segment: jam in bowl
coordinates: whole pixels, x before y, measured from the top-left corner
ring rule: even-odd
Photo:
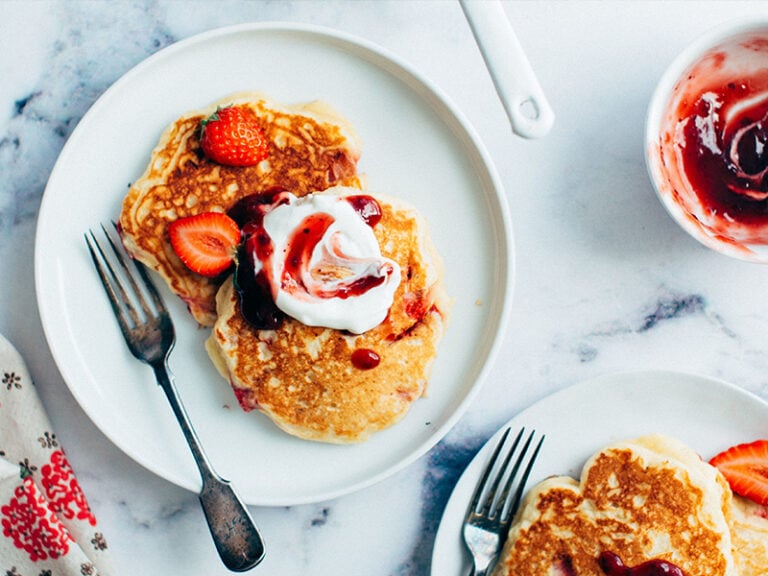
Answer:
[[[650,176],[659,197],[667,210],[684,229],[705,245],[727,255],[750,261],[768,263],[768,22],[751,22],[717,28],[687,47],[673,62],[662,77],[651,100],[646,127],[646,159]]]

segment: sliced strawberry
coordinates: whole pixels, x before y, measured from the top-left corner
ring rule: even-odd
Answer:
[[[191,270],[204,276],[211,277],[217,276],[228,269],[233,262],[237,247],[241,238],[240,230],[235,221],[225,214],[217,212],[207,212],[196,215],[179,219],[170,224],[169,231],[170,241],[174,251],[183,263]]]
[[[244,106],[231,106],[220,108],[208,118],[201,122],[201,147],[206,156],[217,163],[233,166],[249,166],[257,164],[267,157],[268,153],[267,141],[255,114],[251,109]]]
[[[710,464],[718,468],[728,482],[733,492],[751,500],[761,505],[768,505],[768,439],[760,439],[753,442],[736,445],[717,455],[710,460]]]

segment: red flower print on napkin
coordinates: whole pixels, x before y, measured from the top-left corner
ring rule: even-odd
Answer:
[[[0,506],[0,521],[4,536],[11,538],[16,548],[26,551],[32,562],[50,559],[56,559],[67,554],[72,539],[70,534],[46,503],[45,497],[41,494],[31,477],[26,477],[14,491],[14,495],[7,504]]]
[[[42,466],[41,471],[42,478],[41,482],[51,509],[62,517],[68,519],[87,520],[91,526],[95,526],[97,522],[83,492],[63,451],[56,449],[51,455],[49,463]]]
[[[0,576],[110,576],[114,574],[106,538],[98,528],[98,523],[47,415],[23,359],[10,342],[0,335]]]

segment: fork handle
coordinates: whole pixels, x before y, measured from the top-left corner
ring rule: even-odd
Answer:
[[[262,537],[244,504],[228,480],[221,478],[213,469],[191,424],[174,382],[173,376],[167,364],[167,359],[152,365],[157,382],[165,392],[191,451],[202,478],[202,488],[199,497],[211,534],[220,557],[227,568],[237,572],[249,570],[263,559],[265,551]]]
[[[492,573],[493,569],[496,564],[496,558],[494,558],[484,566],[479,567],[474,566],[469,570],[468,576],[486,576]]]

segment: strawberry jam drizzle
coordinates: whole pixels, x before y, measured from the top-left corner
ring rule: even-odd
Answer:
[[[382,217],[382,214],[380,206],[376,200],[370,196],[366,195],[354,195],[346,198],[347,202],[352,205],[352,206],[365,222],[369,226],[373,228],[378,224]]]
[[[279,196],[285,190],[273,189],[264,193],[245,196],[229,210],[228,215],[240,226],[245,240],[240,248],[235,278],[235,287],[239,296],[241,313],[248,323],[258,329],[276,329],[286,316],[275,304],[269,281],[265,272],[274,253],[274,246],[263,225],[264,216],[271,210],[285,202]],[[333,221],[329,214],[319,213],[307,217],[291,236],[281,281],[283,288],[289,290],[307,290],[301,279],[301,271],[307,269],[312,253]],[[322,291],[319,296],[325,298],[337,297],[344,299],[362,294],[383,282],[385,277],[375,276],[364,276],[347,283],[341,283],[332,290]],[[374,198],[361,194],[345,198],[369,227],[374,227],[381,219],[381,208]]]
[[[334,221],[330,215],[323,213],[316,213],[307,217],[291,236],[288,243],[289,248],[286,258],[281,281],[283,289],[293,293],[307,290],[301,279],[302,271],[307,270],[314,250]]]
[[[273,252],[272,242],[263,227],[263,217],[273,206],[281,190],[273,190],[260,194],[253,194],[243,197],[227,213],[239,226],[245,239],[239,250],[234,282],[239,298],[241,314],[249,324],[258,329],[277,329],[284,319],[284,313],[275,305],[268,280],[262,272],[256,274],[256,258],[263,262],[269,260]]]
[[[258,408],[258,404],[252,391],[242,389],[236,386],[232,386],[235,396],[239,404],[244,411],[248,412],[257,408]]]
[[[665,560],[656,559],[647,561],[634,567],[629,567],[625,565],[619,556],[612,552],[605,551],[600,554],[598,561],[603,572],[608,576],[686,576],[681,569],[672,563]]]
[[[411,318],[419,320],[424,317],[428,311],[428,308],[431,304],[431,300],[422,293],[420,292],[407,292],[404,297],[406,314]]]
[[[360,348],[355,350],[352,354],[351,359],[353,365],[360,370],[369,370],[378,366],[381,360],[379,354],[372,350],[364,348]]]
[[[359,296],[371,289],[384,283],[387,278],[383,275],[375,275],[371,274],[355,278],[351,281],[341,280],[337,282],[331,287],[326,288],[320,283],[313,283],[308,287],[302,279],[302,272],[309,270],[313,253],[334,221],[333,216],[323,213],[309,215],[294,232],[289,241],[289,250],[285,260],[281,282],[283,290],[295,294],[303,292],[311,296],[321,298],[335,298],[346,299],[350,297]],[[346,258],[340,250],[334,254],[342,261]]]

